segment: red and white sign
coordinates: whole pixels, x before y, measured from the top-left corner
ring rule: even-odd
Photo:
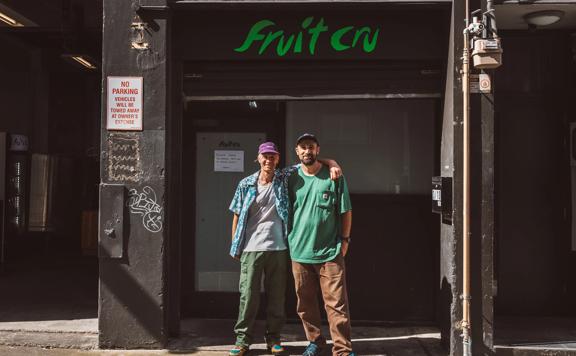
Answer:
[[[108,84],[107,94],[107,130],[142,130],[142,93],[143,81],[142,77],[108,77],[107,86]]]
[[[491,91],[491,80],[489,75],[487,74],[479,74],[479,88],[482,93],[490,93]]]
[[[474,94],[483,93],[491,93],[491,80],[488,74],[483,73],[481,74],[470,74],[470,92]]]

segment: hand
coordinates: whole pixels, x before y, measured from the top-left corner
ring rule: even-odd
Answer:
[[[330,176],[331,180],[336,180],[340,177],[342,176],[342,170],[341,168],[335,160],[327,158],[319,158],[318,161],[323,164],[328,166],[328,167],[330,171]]]
[[[336,181],[341,175],[342,177],[342,171],[340,167],[341,166],[335,165],[337,166],[330,166],[330,176],[331,180]]]
[[[237,255],[231,258],[235,259],[233,260],[240,261],[240,255]]]
[[[346,240],[342,240],[341,247],[341,252],[343,257],[345,257],[348,251],[349,243],[350,242]]]

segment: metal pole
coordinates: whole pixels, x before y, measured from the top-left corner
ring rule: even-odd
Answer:
[[[5,133],[0,133],[0,152],[3,152],[3,158],[0,162],[0,168],[2,168],[2,172],[1,174],[5,176],[2,180],[3,184],[0,188],[1,193],[2,192],[1,209],[1,213],[0,220],[1,218],[0,235],[0,272],[4,272],[5,265],[6,233],[6,185],[7,187],[6,177],[8,176],[7,172],[8,146],[7,139],[8,135]]]
[[[469,5],[468,0],[466,0],[466,27],[463,34],[464,40],[462,63],[463,108],[463,287],[462,302],[463,316],[462,320],[463,356],[471,356],[471,344],[470,303],[470,225],[469,221],[470,217],[470,179],[469,175],[470,171],[469,162],[470,142],[469,144],[470,132],[470,109],[469,100],[470,94],[469,77],[470,73],[469,62],[470,58],[469,53],[469,33],[468,29],[469,23]]]
[[[0,250],[0,272],[4,272],[5,262],[5,232],[6,226],[5,228],[6,222],[6,201],[5,196],[2,202],[2,214],[1,218],[2,222],[0,234],[1,243]]]

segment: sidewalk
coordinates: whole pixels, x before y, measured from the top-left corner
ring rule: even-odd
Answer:
[[[79,320],[30,322],[18,322],[0,323],[0,356],[9,355],[40,355],[44,356],[107,355],[199,355],[215,356],[226,355],[233,342],[232,328],[235,321],[229,320],[209,320],[191,319],[182,321],[182,332],[180,338],[169,341],[168,350],[97,350],[96,318]],[[353,327],[353,340],[355,351],[361,355],[416,356],[436,356],[447,355],[440,345],[440,336],[437,329],[430,327]],[[300,355],[307,344],[300,324],[287,324],[284,330],[284,344],[287,348],[287,355]],[[268,355],[264,343],[253,345],[249,355]],[[262,335],[263,322],[258,322],[257,335]],[[331,353],[327,351],[323,354],[327,356]]]

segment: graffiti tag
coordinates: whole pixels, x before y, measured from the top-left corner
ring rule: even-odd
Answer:
[[[139,194],[136,188],[129,191],[129,200],[126,205],[130,208],[130,212],[134,214],[138,214],[142,215],[142,222],[144,227],[150,232],[155,233],[162,230],[162,207],[157,202],[156,192],[150,186],[145,186]]]

